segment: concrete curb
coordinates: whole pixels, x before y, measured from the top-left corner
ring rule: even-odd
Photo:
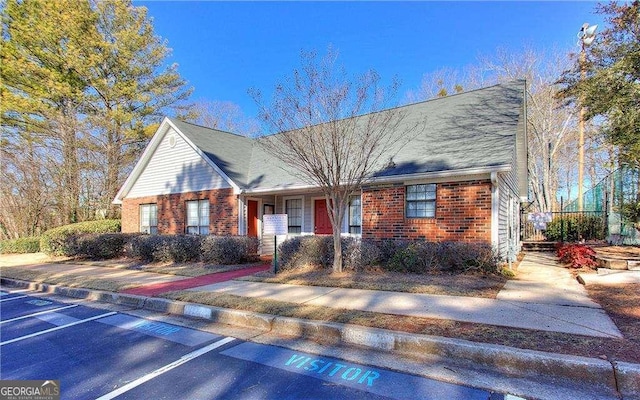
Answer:
[[[323,342],[348,344],[387,351],[393,351],[409,355],[422,354],[451,359],[459,359],[478,367],[484,367],[507,375],[520,377],[545,375],[576,382],[583,382],[617,391],[626,399],[640,398],[640,364],[621,362],[610,362],[600,359],[558,354],[514,348],[501,345],[478,343],[465,340],[399,332],[353,325],[283,317],[158,298],[149,298],[142,296],[21,281],[2,277],[1,284],[69,297],[110,303],[170,314],[207,319],[213,322],[280,334],[289,337],[313,339]]]
[[[640,399],[640,364],[635,364],[615,361],[613,362],[614,370],[616,373],[616,378],[619,392],[621,393],[623,399]]]

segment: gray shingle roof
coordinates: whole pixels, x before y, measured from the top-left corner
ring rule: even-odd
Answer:
[[[516,81],[404,106],[398,108],[405,116],[396,135],[406,134],[408,128],[420,123],[420,127],[411,135],[411,143],[399,149],[389,149],[389,157],[382,157],[383,163],[374,175],[382,177],[509,165],[513,161],[518,124],[524,122],[523,101],[525,93],[525,81]],[[175,125],[241,188],[249,190],[278,189],[305,183],[301,179],[261,148],[255,140],[229,133],[193,125],[172,119]],[[386,168],[392,154],[394,167]],[[402,142],[399,136],[397,142]],[[266,137],[261,140],[270,140]]]

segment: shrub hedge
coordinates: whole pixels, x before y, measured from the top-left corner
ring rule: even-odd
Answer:
[[[280,269],[294,269],[309,266],[324,268],[331,268],[333,264],[334,253],[333,236],[298,236],[287,240],[278,246],[278,251],[279,263]],[[376,265],[380,257],[380,252],[377,246],[373,242],[363,241],[359,241],[349,237],[343,237],[341,240],[343,263],[343,268],[349,270],[358,270],[368,266]]]
[[[548,223],[544,233],[547,240],[551,241],[574,242],[582,240],[601,240],[606,238],[606,228],[603,218],[599,216],[587,215],[573,215],[569,214],[561,217],[554,218],[552,222]]]
[[[124,253],[127,257],[139,259],[148,262],[196,262],[200,261],[211,264],[237,264],[253,260],[257,253],[258,247],[258,239],[244,236],[211,236],[183,235],[137,235],[128,240],[124,248]]]
[[[86,258],[94,260],[99,260],[117,258],[124,255],[124,247],[130,240],[139,234],[107,233],[98,234],[94,233],[87,233],[69,236],[65,242],[64,248],[67,256]]]
[[[42,234],[40,241],[40,250],[51,255],[70,255],[74,250],[68,246],[73,246],[75,242],[69,238],[78,235],[88,233],[109,233],[120,232],[121,228],[121,220],[105,220],[89,221],[67,225],[51,229]]]
[[[440,271],[463,272],[472,270],[490,273],[498,273],[500,259],[491,245],[487,243],[439,242],[416,241],[409,243],[404,243],[398,246],[397,250],[385,264],[387,270],[412,273],[424,273]]]
[[[13,253],[20,254],[31,253],[35,253],[40,251],[40,237],[25,237],[23,238],[13,239],[0,241],[0,254],[8,254]]]
[[[200,256],[202,261],[206,263],[228,265],[233,264],[237,264],[249,261],[253,261],[258,252],[259,242],[257,238],[244,236],[205,236],[201,243]]]
[[[487,273],[500,273],[500,257],[489,243],[438,242],[416,241],[380,241],[356,240],[345,236],[342,240],[343,256],[343,268],[349,270],[359,270],[369,266],[379,266],[389,271],[412,273],[426,273],[440,271],[462,272],[472,270]],[[329,236],[298,236],[283,242],[278,249],[281,269],[287,270],[310,266],[320,268],[331,268],[333,261],[333,239]]]

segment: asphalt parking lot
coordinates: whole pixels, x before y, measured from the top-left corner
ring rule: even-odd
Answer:
[[[501,399],[510,397],[478,389],[447,383],[381,368],[264,344],[254,343],[178,325],[138,317],[122,311],[111,311],[94,307],[89,303],[68,303],[45,295],[19,290],[2,290],[0,294],[0,374],[1,380],[59,380],[61,397],[67,399],[155,398],[162,399],[329,399],[379,398],[480,399]]]

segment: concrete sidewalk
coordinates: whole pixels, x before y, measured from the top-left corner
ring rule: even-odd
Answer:
[[[509,281],[495,299],[471,297],[419,294],[366,290],[239,281],[230,281],[194,288],[188,290],[217,292],[256,298],[262,298],[311,305],[401,315],[452,320],[475,323],[603,337],[622,338],[621,334],[613,322],[599,305],[588,298],[585,290],[567,270],[557,265],[552,254],[527,254],[518,270],[518,279]]]
[[[471,371],[464,379],[476,385],[487,385],[485,375],[489,370],[515,393],[537,393],[536,397],[552,399],[584,398],[580,396],[566,396],[561,388],[589,394],[586,398],[640,398],[640,364],[552,353],[470,341],[313,320],[292,318],[136,295],[28,282],[3,277],[1,283],[10,287],[55,294],[72,298],[120,305],[134,310],[203,319],[235,329],[250,329],[253,338],[256,331],[264,333],[257,337],[276,338],[274,343],[287,347],[299,339],[388,351],[414,358],[418,354],[431,360],[448,360],[453,368],[445,368],[458,376],[459,368],[482,371],[479,375]],[[356,305],[399,314],[411,311],[424,316],[439,311],[442,318],[464,320],[465,316],[479,323],[518,326],[527,320],[531,329],[543,329],[605,337],[620,337],[618,330],[599,307],[588,299],[584,291],[564,268],[557,266],[552,255],[528,254],[519,267],[519,279],[510,281],[494,300],[451,296],[436,296],[289,285],[278,285],[237,281],[201,287],[197,290],[239,291],[242,295],[281,299],[307,304],[314,303],[334,307],[348,308]],[[157,274],[137,271],[117,274],[122,268],[75,266],[67,264],[44,264],[33,260],[23,263],[16,259],[7,264],[4,257],[0,255],[0,266],[3,270],[10,265],[54,272],[91,273],[94,278],[111,274],[110,279],[137,284],[143,276],[152,286]],[[537,383],[541,376],[553,380],[553,386],[541,386]],[[164,276],[178,283],[191,278]],[[435,373],[437,379],[441,376],[439,368]]]
[[[603,337],[621,338],[621,334],[615,325],[598,304],[589,299],[584,288],[567,270],[556,263],[553,254],[529,253],[520,264],[517,279],[509,281],[495,299],[471,297],[434,295],[368,290],[266,283],[242,281],[229,281],[212,284],[207,283],[221,281],[214,274],[206,275],[206,279],[177,276],[123,269],[77,264],[35,263],[20,267],[37,271],[67,275],[89,275],[95,279],[103,278],[119,282],[141,285],[127,292],[153,296],[167,291],[193,287],[189,290],[219,292],[248,297],[268,299],[335,308],[359,310],[390,314],[452,320],[475,323]]]
[[[189,279],[189,277],[148,272],[138,271],[112,267],[101,267],[82,264],[60,263],[48,263],[44,262],[38,264],[22,265],[14,264],[14,266],[24,269],[47,273],[52,273],[56,276],[63,276],[67,275],[80,276],[89,276],[95,279],[107,279],[113,281],[124,283],[140,285],[150,285],[162,283],[172,282]],[[10,268],[4,266],[1,267]]]
[[[122,291],[125,293],[144,296],[156,296],[163,293],[187,289],[226,281],[240,277],[254,274],[260,272],[269,270],[271,266],[267,264],[258,266],[234,270],[203,275],[191,278],[168,282],[145,285]]]

